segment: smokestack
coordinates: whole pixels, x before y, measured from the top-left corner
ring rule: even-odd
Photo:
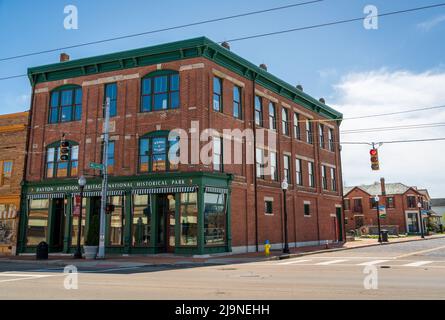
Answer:
[[[65,53],[61,53],[60,56],[60,62],[65,62],[70,60],[70,56],[69,55]]]
[[[264,64],[260,64],[259,67],[264,70],[267,71],[267,65],[263,63]]]
[[[319,101],[324,104],[326,103],[325,99],[324,98],[320,98]]]
[[[380,180],[381,188],[382,196],[386,196],[385,178],[382,177]]]

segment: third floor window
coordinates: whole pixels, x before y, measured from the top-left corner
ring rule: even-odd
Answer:
[[[220,78],[216,77],[214,77],[213,80],[213,110],[215,111],[222,112],[222,81]]]
[[[81,120],[82,110],[82,88],[78,86],[70,86],[54,90],[51,94],[50,106],[49,119],[49,124],[76,121]]]
[[[288,136],[289,134],[289,121],[288,110],[286,108],[282,108],[282,131],[284,135]]]
[[[110,117],[113,117],[117,115],[117,83],[111,83],[105,85],[104,105],[104,107],[106,103],[106,99],[109,98],[110,100],[110,104],[109,108],[110,112]],[[105,116],[105,107],[104,109],[104,118]]]
[[[174,109],[179,108],[179,74],[173,71],[163,71],[159,72],[155,72],[146,76],[142,79],[141,98],[141,112],[160,111],[158,110]]]

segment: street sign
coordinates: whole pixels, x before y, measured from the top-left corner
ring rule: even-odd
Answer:
[[[103,165],[98,163],[90,162],[89,165],[90,168],[96,170],[103,170]]]

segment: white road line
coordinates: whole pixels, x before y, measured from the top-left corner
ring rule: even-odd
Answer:
[[[401,258],[411,256],[420,254],[427,253],[438,250],[443,249],[445,249],[445,246],[440,246],[430,249],[422,250],[414,252],[412,252],[398,256],[397,257],[397,258]]]
[[[305,260],[306,259],[301,259],[299,260],[293,260],[284,262],[276,263],[279,265],[290,265],[306,262],[312,261],[307,259]]]
[[[409,264],[405,264],[402,266],[409,267],[417,267],[432,263],[435,261],[416,261],[418,262],[407,263]]]
[[[349,260],[339,259],[337,260],[333,260],[317,263],[314,265],[328,265],[344,262]]]
[[[389,261],[391,260],[372,260],[374,261],[363,262],[365,263],[356,264],[359,266],[363,266],[374,265]]]
[[[34,277],[38,278],[41,277],[45,277],[48,275],[41,275],[31,274],[13,273],[0,273],[0,278],[1,276],[10,277]]]

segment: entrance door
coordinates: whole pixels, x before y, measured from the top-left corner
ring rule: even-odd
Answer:
[[[54,251],[62,251],[63,249],[64,226],[65,222],[64,199],[53,199],[53,216],[52,229],[51,246]]]
[[[416,212],[407,212],[406,215],[408,231],[408,233],[418,233],[419,231],[419,224],[418,213]]]
[[[175,248],[175,227],[176,223],[175,214],[176,209],[175,194],[161,194],[157,196],[158,229],[158,246],[162,248],[164,251],[173,253]]]
[[[337,240],[341,242],[342,240],[343,242],[343,226],[342,213],[342,209],[339,207],[337,207],[336,210],[337,225],[338,231],[338,238]]]

